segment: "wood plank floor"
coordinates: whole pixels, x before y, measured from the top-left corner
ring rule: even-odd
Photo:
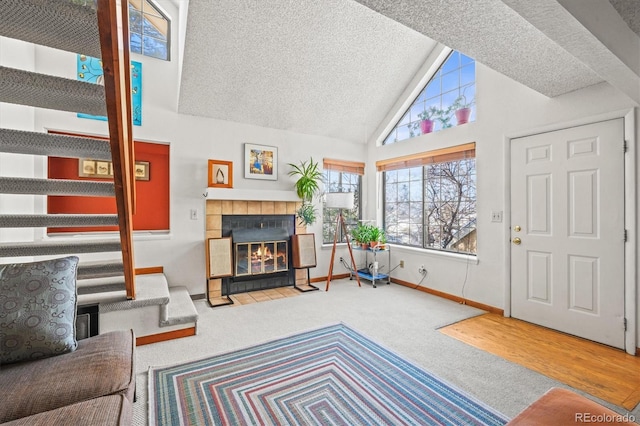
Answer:
[[[441,332],[473,346],[533,370],[606,401],[629,410],[633,409],[640,401],[640,358],[628,354],[623,351],[519,320],[494,314],[484,314],[440,329]]]

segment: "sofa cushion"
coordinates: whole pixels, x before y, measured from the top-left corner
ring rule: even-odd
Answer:
[[[79,257],[71,256],[63,258],[27,263],[0,265],[0,331],[0,364],[38,359],[58,355],[75,350],[77,346],[75,335],[76,297],[76,271]]]
[[[5,365],[0,368],[0,423],[42,412],[52,410],[78,402],[108,395],[122,394],[132,403],[135,389],[135,373],[134,364],[135,337],[132,330],[126,331],[115,331],[87,338],[79,341],[77,350],[59,356]]]
[[[111,395],[104,397],[98,398],[73,404],[53,410],[40,413],[18,419],[2,424],[4,426],[40,426],[63,425],[98,425],[105,426],[132,425],[132,406],[128,399],[123,395]]]

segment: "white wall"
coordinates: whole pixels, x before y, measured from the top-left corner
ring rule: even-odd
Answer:
[[[394,277],[416,284],[422,278],[417,269],[423,264],[429,272],[421,285],[509,311],[505,293],[509,280],[506,275],[505,252],[509,247],[508,217],[501,223],[491,223],[491,211],[508,211],[508,196],[505,192],[505,147],[509,138],[560,128],[612,116],[623,117],[634,105],[629,99],[605,83],[550,99],[478,63],[476,69],[477,105],[477,121],[472,123],[385,146],[376,146],[376,140],[370,140],[366,166],[372,171],[376,165],[374,161],[476,141],[478,254],[476,259],[463,256],[448,256],[434,252],[398,247],[392,248],[393,266],[405,260],[405,268],[394,270]],[[380,187],[379,177],[368,173],[369,188],[366,195],[369,200],[375,198],[376,186]],[[369,203],[366,214],[370,217],[383,217],[380,208]],[[632,243],[635,247],[636,236],[632,234]],[[635,281],[627,284],[635,286]]]

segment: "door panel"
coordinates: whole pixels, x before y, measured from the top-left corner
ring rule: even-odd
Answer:
[[[511,240],[515,243],[517,236],[522,243],[511,245],[511,312],[514,317],[620,348],[624,348],[624,179],[623,120],[619,119],[515,139],[511,142]]]

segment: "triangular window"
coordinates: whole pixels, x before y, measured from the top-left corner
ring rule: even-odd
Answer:
[[[475,120],[475,97],[476,93],[475,76],[475,60],[457,51],[452,51],[419,94],[384,140],[383,145],[394,143],[424,134],[467,123]]]
[[[129,10],[130,48],[131,52],[137,53],[164,60],[170,60],[170,20],[159,8],[152,0],[129,0]]]

